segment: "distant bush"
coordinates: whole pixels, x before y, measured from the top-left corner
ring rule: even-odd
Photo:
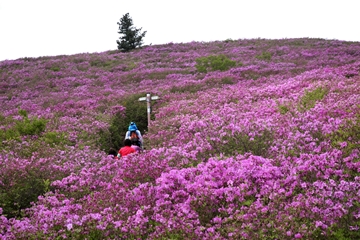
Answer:
[[[18,217],[22,217],[22,210],[31,207],[31,202],[36,202],[39,196],[49,191],[50,181],[41,178],[41,174],[39,175],[40,170],[36,170],[36,173],[32,170],[28,170],[26,175],[22,175],[20,171],[15,170],[12,174],[18,176],[14,179],[9,180],[9,178],[3,178],[4,183],[0,190],[0,206],[3,210],[4,215],[9,218]]]
[[[122,71],[126,69],[126,66],[122,65],[119,60],[106,60],[99,58],[94,58],[89,61],[90,66],[93,67],[101,68],[107,71],[113,71],[117,69],[121,69]],[[80,70],[82,68],[86,70],[87,68],[87,66],[81,67],[81,65],[78,65],[78,70],[80,66]]]
[[[268,130],[264,130],[262,133],[251,138],[248,134],[244,133],[239,133],[232,135],[226,135],[223,139],[226,143],[220,146],[213,146],[215,150],[219,147],[218,152],[230,156],[237,154],[251,153],[254,155],[265,157],[269,157],[268,155],[268,151],[273,141],[273,134]]]
[[[21,112],[25,110],[19,110],[19,113],[24,116],[22,121],[17,121],[15,126],[15,130],[19,132],[21,136],[22,135],[38,135],[43,132],[45,131],[46,125],[46,120],[42,118],[40,119],[37,118],[29,119],[26,112]]]
[[[49,132],[48,132],[44,134],[43,137],[44,142],[48,144],[52,147],[56,146],[69,145],[70,143],[68,139],[66,137],[65,133]]]
[[[283,105],[279,105],[278,108],[280,113],[282,114],[286,114],[289,110],[289,108],[287,106]]]
[[[34,135],[38,135],[38,136],[43,132],[45,131],[47,121],[45,119],[41,118],[39,119],[35,117],[36,118],[29,119],[28,116],[27,112],[25,110],[19,109],[18,114],[22,116],[22,120],[17,120],[14,125],[4,130],[5,131],[0,131],[0,146],[2,141],[6,141],[14,139],[16,140],[21,136]],[[2,116],[0,118],[0,123],[4,126],[8,125],[10,124],[9,119]]]
[[[269,52],[262,52],[262,53],[261,55],[257,55],[256,58],[259,60],[270,61],[272,57],[272,54]]]
[[[177,93],[175,92],[182,93],[186,92],[191,93],[195,93],[203,89],[203,85],[199,84],[187,84],[189,85],[179,86],[175,86],[171,87],[170,92],[173,93]]]
[[[198,72],[205,73],[209,71],[217,71],[217,70],[221,71],[225,71],[231,68],[232,67],[236,66],[236,62],[230,59],[226,56],[222,54],[218,55],[213,55],[205,57],[201,57],[196,59],[196,64],[195,66]]]
[[[230,38],[229,38],[225,40],[225,43],[234,42],[236,41]]]
[[[321,87],[319,87],[311,91],[306,91],[304,95],[301,99],[298,107],[300,112],[302,112],[310,109],[313,108],[318,100],[322,100],[325,96],[327,94],[328,90]]]
[[[4,130],[0,131],[0,150],[15,149],[18,144],[15,143],[20,142],[26,142],[26,144],[21,144],[21,149],[17,149],[16,153],[19,157],[23,157],[25,158],[30,157],[36,152],[40,154],[43,153],[48,156],[49,152],[43,150],[45,145],[51,147],[51,148],[62,149],[66,146],[74,145],[68,138],[67,134],[63,132],[45,132],[47,120],[42,118],[38,119],[36,117],[29,119],[25,110],[20,109],[19,113],[23,118],[20,120],[16,120],[14,121],[12,117],[5,117],[0,114],[0,125],[5,126]]]
[[[56,72],[60,71],[60,68],[56,66],[55,66],[51,68],[51,70]]]
[[[61,71],[59,70],[61,69],[59,64],[57,63],[48,63],[47,65],[46,63],[45,69],[54,71],[55,72]]]
[[[125,115],[122,113],[118,113],[112,118],[110,127],[106,130],[100,130],[100,136],[98,144],[102,150],[107,151],[112,148],[114,149],[118,149],[123,146],[124,137],[130,123],[131,122],[135,122],[139,130],[143,133],[147,130],[147,108],[146,103],[137,101],[139,100],[137,99],[146,95],[142,93],[132,95],[122,100],[120,104],[126,108]]]
[[[234,84],[235,82],[233,78],[231,77],[225,77],[221,79],[221,83],[224,84]]]
[[[342,150],[345,156],[349,156],[352,152],[352,151],[356,149],[360,149],[360,114],[357,114],[357,117],[355,123],[348,121],[346,125],[342,125],[337,131],[333,133],[328,135],[329,138],[333,147],[338,148]],[[357,107],[360,108],[360,105]]]

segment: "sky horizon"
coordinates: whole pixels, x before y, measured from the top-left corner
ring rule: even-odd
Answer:
[[[308,0],[298,1],[275,0],[271,1],[261,0],[246,1],[238,0],[225,0],[221,2],[199,0],[195,1],[186,0],[178,1],[152,0],[154,1],[139,0],[134,4],[129,4],[128,1],[120,0],[89,1],[81,0],[74,1],[64,0],[58,3],[47,0],[0,0],[0,61],[29,57],[33,58],[47,56],[67,55],[102,52],[117,49],[116,41],[121,36],[118,32],[119,27],[117,23],[124,14],[129,13],[135,27],[147,32],[144,38],[144,45],[157,45],[169,43],[186,43],[194,41],[202,41],[206,42],[215,41],[261,38],[266,39],[315,38],[360,42],[360,35],[357,30],[357,10],[360,5],[356,0],[322,0],[312,1]]]

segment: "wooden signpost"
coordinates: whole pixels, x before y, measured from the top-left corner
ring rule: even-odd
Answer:
[[[147,113],[148,123],[148,127],[149,129],[151,118],[150,118],[151,116],[151,100],[156,100],[160,99],[159,96],[152,96],[150,95],[152,94],[148,93],[147,92],[146,97],[142,97],[137,100],[142,101],[146,101],[147,103]]]

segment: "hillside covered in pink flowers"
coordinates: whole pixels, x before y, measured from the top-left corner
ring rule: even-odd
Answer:
[[[275,40],[260,39],[196,42],[147,46],[127,53],[115,51],[0,61],[0,239],[360,239],[360,42],[302,38]],[[116,123],[125,119],[131,106],[145,106],[144,111],[139,113],[146,123],[146,103],[136,101],[147,93],[161,97],[153,103],[151,124],[148,128],[140,123],[146,149],[142,153],[129,155],[117,160],[108,154],[109,147],[120,147],[113,138],[126,135],[117,128]]]

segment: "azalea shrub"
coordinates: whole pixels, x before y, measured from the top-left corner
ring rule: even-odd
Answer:
[[[322,88],[323,87],[319,87],[311,91],[306,91],[304,95],[301,99],[299,105],[300,111],[302,110],[304,111],[314,107],[316,103],[316,101],[321,100],[324,98],[327,92],[327,90]]]
[[[218,70],[223,71],[227,70],[236,65],[236,62],[232,60],[225,56],[226,55],[220,54],[222,55],[212,55],[204,57],[197,58],[196,61],[196,69],[200,72],[205,73],[209,71],[214,71]]]
[[[0,239],[347,239],[360,239],[360,141],[359,137],[360,43],[331,40],[302,38],[277,40],[251,39],[154,45],[127,53],[114,51],[0,61]],[[117,151],[121,145],[130,121],[136,123],[144,138],[146,150],[117,159],[107,153],[111,147]],[[146,102],[137,101],[148,93],[161,97],[152,101],[151,121],[148,126]]]
[[[25,110],[19,109],[19,119],[15,119],[15,122],[13,119],[5,118],[4,116],[0,117],[2,123],[4,128],[0,136],[0,140],[3,141],[12,140],[14,139],[19,141],[21,136],[40,136],[41,133],[45,131],[46,125],[46,120],[43,118],[37,119],[39,118],[35,117],[31,119],[30,120],[27,113]]]
[[[262,52],[261,54],[256,56],[257,59],[259,60],[270,61],[272,57],[272,54],[269,52]]]

